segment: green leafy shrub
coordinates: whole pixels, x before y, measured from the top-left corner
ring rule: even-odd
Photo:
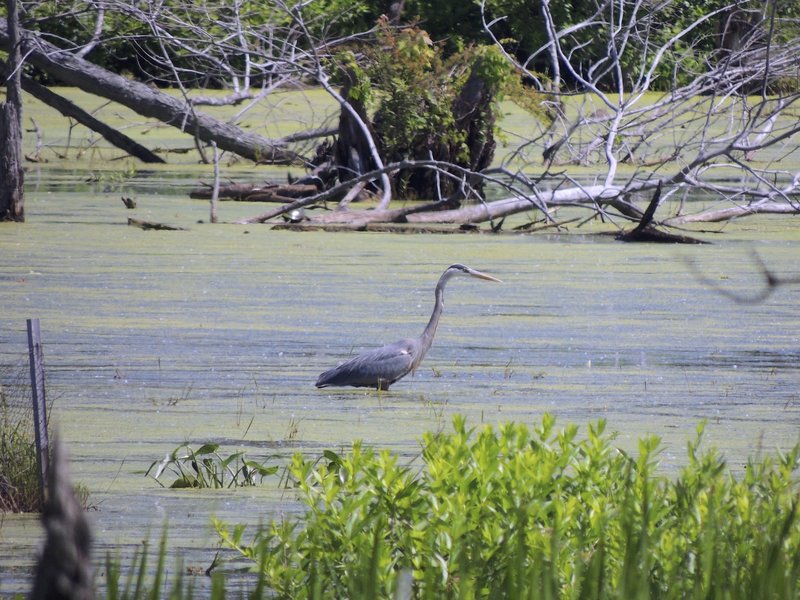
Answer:
[[[399,196],[431,199],[461,193],[463,170],[481,171],[490,165],[494,155],[495,117],[501,99],[507,94],[514,99],[522,98],[521,106],[538,117],[542,116],[542,95],[522,86],[519,73],[495,46],[469,46],[447,56],[442,45],[433,42],[427,32],[417,27],[398,29],[379,19],[374,42],[359,46],[357,54],[350,50],[337,53],[336,64],[349,99],[372,115],[370,125],[383,161],[389,163],[409,160],[450,162],[458,167],[438,174],[428,169],[410,168],[401,169],[392,176],[395,193]],[[467,183],[479,195],[483,185],[478,177]],[[347,140],[345,144],[348,156],[354,142]]]
[[[800,521],[797,514],[798,488],[794,478],[800,461],[800,445],[788,453],[749,463],[745,474],[737,479],[716,451],[699,451],[702,427],[688,449],[688,465],[673,479],[656,473],[659,439],[650,436],[640,440],[637,457],[615,448],[602,420],[589,428],[583,439],[574,425],[556,431],[553,417],[546,415],[535,429],[514,423],[472,431],[461,417],[454,418],[453,433],[424,435],[421,467],[401,464],[397,455],[356,444],[343,456],[329,451],[314,462],[296,454],[289,468],[307,512],[300,520],[273,522],[245,542],[244,527],[215,523],[223,543],[249,558],[279,598],[388,598],[411,575],[413,597],[424,598],[754,598],[794,598],[800,593]]]

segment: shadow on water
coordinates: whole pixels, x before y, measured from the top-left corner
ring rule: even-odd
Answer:
[[[602,236],[415,236],[276,232],[265,226],[207,225],[208,206],[187,198],[188,183],[165,171],[140,180],[89,185],[66,173],[38,180],[27,197],[27,224],[0,226],[2,317],[0,324],[0,363],[23,363],[26,355],[25,318],[39,317],[43,332],[48,393],[55,402],[52,418],[69,447],[74,479],[90,488],[97,560],[108,551],[127,557],[168,523],[171,551],[190,567],[208,567],[218,547],[209,517],[253,525],[298,511],[292,495],[273,481],[258,487],[210,492],[166,490],[142,475],[149,465],[185,441],[195,446],[211,440],[256,459],[345,448],[356,438],[415,460],[422,432],[448,427],[453,413],[465,414],[473,425],[511,420],[537,424],[544,412],[552,412],[562,424],[607,419],[621,446],[635,450],[637,438],[652,432],[664,438],[663,469],[674,470],[683,465],[685,445],[700,420],[708,420],[706,442],[721,449],[734,467],[755,454],[796,443],[800,421],[800,326],[796,318],[797,288],[781,289],[762,305],[736,306],[695,281],[682,262],[687,253],[711,276],[744,290],[760,285],[757,267],[746,259],[753,246],[776,273],[796,274],[800,240],[784,219],[755,219],[726,229],[710,247],[624,246]],[[431,310],[434,285],[444,266],[456,262],[469,264],[503,278],[503,286],[459,279],[447,288],[445,312],[434,346],[419,371],[383,394],[364,390],[314,389],[316,375],[358,351],[422,331]],[[25,589],[41,531],[35,517],[6,515],[0,525],[0,595]],[[153,232],[125,226],[128,215],[185,226],[187,231]],[[262,212],[263,206],[225,203],[219,213],[228,221]],[[138,209],[126,212],[119,195],[136,195]]]

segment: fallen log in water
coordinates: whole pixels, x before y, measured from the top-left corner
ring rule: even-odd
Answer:
[[[279,230],[300,231],[318,231],[337,232],[360,231],[405,234],[470,234],[493,233],[491,229],[486,228],[445,225],[441,226],[429,225],[416,225],[404,223],[394,223],[357,221],[350,223],[319,223],[306,221],[298,223],[287,222],[274,224],[271,229]]]
[[[615,237],[616,240],[626,242],[659,243],[702,244],[709,243],[693,237],[665,232],[655,227],[653,220],[656,211],[661,201],[662,183],[659,182],[654,194],[646,210],[637,226],[633,229],[629,231],[621,231]]]
[[[161,223],[143,220],[130,217],[128,219],[128,225],[138,227],[144,230],[185,230],[185,228]]]
[[[312,184],[287,183],[283,184],[242,184],[230,183],[232,184],[221,185],[219,191],[219,198],[238,201],[259,202],[276,202],[283,203],[316,194],[318,190],[316,186]],[[195,189],[190,192],[190,198],[197,199],[210,199],[212,195],[212,185],[200,182],[204,187]]]

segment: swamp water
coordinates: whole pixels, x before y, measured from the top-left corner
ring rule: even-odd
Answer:
[[[748,219],[722,227],[709,246],[625,245],[605,236],[569,234],[501,235],[408,235],[273,231],[265,225],[207,225],[208,204],[187,199],[190,183],[161,173],[120,187],[83,184],[76,174],[49,172],[28,174],[27,224],[0,224],[0,364],[24,371],[27,366],[26,318],[40,318],[52,422],[69,448],[73,480],[89,488],[95,557],[99,565],[107,551],[126,559],[147,539],[154,545],[166,523],[169,529],[170,566],[181,556],[184,567],[205,570],[219,547],[209,517],[253,525],[297,512],[293,495],[271,478],[258,487],[213,491],[163,489],[143,472],[179,444],[221,443],[224,453],[245,449],[249,458],[281,464],[296,450],[314,456],[329,448],[340,451],[358,439],[415,460],[423,431],[449,428],[453,414],[466,414],[471,426],[512,420],[536,425],[548,411],[563,425],[607,419],[620,447],[635,452],[637,439],[650,433],[663,437],[662,469],[673,472],[685,462],[685,448],[700,421],[707,420],[705,444],[720,448],[735,469],[751,456],[796,444],[800,423],[800,286],[780,288],[762,305],[737,305],[695,280],[685,262],[688,258],[723,287],[745,293],[760,289],[764,280],[750,254],[754,248],[777,276],[800,275],[800,230],[796,217]],[[445,311],[433,348],[415,376],[404,379],[386,393],[352,389],[314,389],[317,374],[361,350],[422,332],[433,304],[433,288],[443,268],[458,261],[501,277],[503,284],[456,278],[447,288]],[[4,515],[0,524],[0,596],[27,590],[35,549],[43,534],[36,516]],[[188,231],[145,231],[125,225],[128,216],[185,226]],[[263,205],[222,203],[219,216],[226,221],[263,212]],[[126,212],[119,195],[135,195],[140,208]],[[202,596],[208,580],[198,576],[194,591]]]

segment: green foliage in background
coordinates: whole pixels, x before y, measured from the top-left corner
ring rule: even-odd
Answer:
[[[241,2],[166,0],[156,3],[130,2],[102,3],[101,40],[86,58],[113,71],[165,85],[176,85],[175,72],[165,66],[164,51],[168,54],[186,87],[229,87],[234,72],[245,73],[247,53],[252,61],[268,65],[286,49],[335,48],[343,39],[364,37],[390,10],[392,0],[320,0],[282,3],[245,0]],[[640,15],[632,30],[620,25],[629,19],[618,10],[632,10],[634,5],[569,0],[548,3],[557,30],[562,31],[561,44],[582,76],[588,76],[590,69],[601,88],[616,89],[617,78],[635,78],[643,60],[650,60],[656,49],[703,16],[713,15],[670,46],[658,69],[654,89],[666,90],[692,80],[696,73],[726,59],[725,47],[752,32],[766,35],[771,26],[767,17],[773,4],[754,0],[731,3],[726,0],[676,0],[647,9],[638,4]],[[423,29],[445,57],[455,56],[471,46],[491,44],[483,22],[492,23],[492,32],[508,51],[535,73],[549,73],[552,58],[546,50],[549,40],[542,10],[542,0],[405,0],[400,26]],[[46,0],[21,2],[23,27],[42,32],[51,43],[68,48],[79,47],[93,39],[98,21],[99,3],[83,0]],[[774,0],[776,11],[775,35],[778,42],[797,38],[798,3],[794,0]],[[618,52],[623,69],[609,68],[608,56]],[[568,88],[577,84],[566,71],[562,75]],[[305,26],[299,29],[294,15],[301,15]],[[574,27],[588,19],[589,26]],[[732,35],[722,35],[727,26]],[[632,79],[621,82],[629,88]]]
[[[448,145],[459,142],[459,133],[456,129],[452,110],[453,102],[464,81],[466,64],[461,66],[452,78],[441,53],[424,30],[412,28],[396,32],[385,26],[379,33],[378,43],[365,49],[368,64],[367,73],[376,103],[374,125],[383,156],[388,163],[408,159],[427,159],[433,143]]]
[[[302,11],[306,31],[298,31],[290,11],[295,4],[245,0],[235,3],[213,0],[198,2],[183,0],[164,0],[157,3],[137,2],[102,2],[102,17],[98,16],[99,3],[85,0],[35,0],[21,3],[20,20],[24,28],[40,32],[50,43],[72,50],[93,41],[98,22],[102,28],[99,42],[85,58],[116,73],[166,86],[177,86],[176,73],[180,74],[181,84],[189,88],[216,88],[229,86],[233,75],[243,76],[246,68],[246,55],[253,61],[261,62],[273,58],[274,48],[270,47],[271,41],[306,50],[311,42],[369,30],[375,22],[367,2],[352,0],[316,0],[304,4]],[[175,71],[168,67],[164,52],[175,67]],[[0,17],[6,13],[2,5]]]
[[[557,430],[553,418],[547,415],[535,429],[513,423],[473,431],[457,416],[452,432],[424,435],[421,466],[405,465],[389,451],[375,451],[357,443],[345,455],[328,451],[315,462],[296,454],[289,468],[307,512],[300,520],[273,522],[246,541],[244,527],[215,522],[223,543],[248,558],[279,598],[391,598],[411,582],[413,598],[794,598],[800,595],[800,525],[796,476],[800,460],[800,448],[749,463],[743,475],[735,477],[717,451],[700,451],[701,426],[696,440],[688,444],[688,464],[674,479],[656,473],[659,441],[655,436],[640,439],[637,457],[616,449],[602,421],[589,427],[583,439],[574,425]]]

